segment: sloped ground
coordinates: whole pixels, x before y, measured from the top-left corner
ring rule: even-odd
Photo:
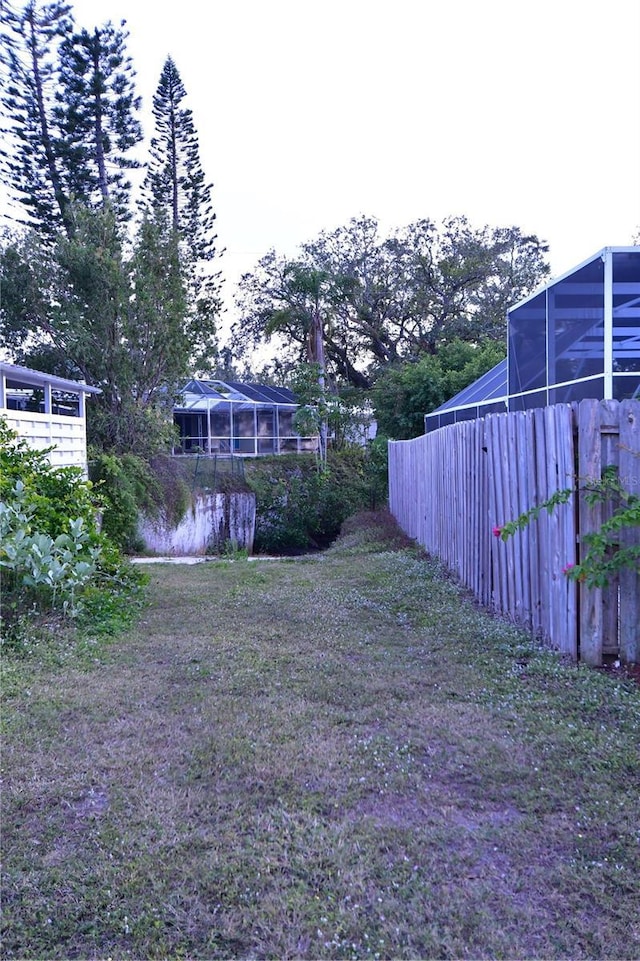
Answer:
[[[383,514],[355,520],[330,552],[300,561],[151,566],[151,603],[137,629],[109,647],[84,645],[81,659],[34,652],[28,660],[7,664],[2,803],[4,958],[636,958],[640,956],[640,689],[627,679],[563,665],[555,656],[536,651],[524,635],[479,611],[433,563],[412,550]]]

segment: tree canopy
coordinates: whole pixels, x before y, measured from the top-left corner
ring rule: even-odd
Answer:
[[[216,352],[215,330],[208,321],[221,312],[220,274],[214,266],[217,255],[214,211],[212,203],[212,185],[206,181],[200,158],[199,142],[191,111],[183,104],[187,95],[179,72],[172,58],[168,57],[163,67],[153,102],[155,132],[151,141],[145,179],[142,186],[141,208],[147,218],[153,220],[160,230],[171,232],[177,240],[189,295],[190,319],[194,334],[199,332],[192,342],[200,344],[197,360],[210,367]]]
[[[25,220],[43,236],[53,238],[60,226],[69,234],[73,228],[70,204],[81,202],[94,208],[111,203],[122,217],[127,217],[130,185],[122,171],[140,164],[131,153],[143,137],[137,114],[141,103],[135,92],[133,66],[126,52],[127,31],[108,22],[100,28],[76,30],[71,5],[58,2],[43,5],[31,0],[19,11],[3,6],[0,19],[3,29],[3,60],[9,79],[2,98],[6,147],[2,155],[3,172],[15,195],[25,209]]]
[[[465,218],[451,218],[438,225],[425,218],[384,237],[375,218],[361,217],[302,246],[300,256],[293,261],[270,250],[259,262],[255,270],[241,278],[237,302],[239,317],[233,332],[233,347],[240,357],[279,333],[278,357],[292,365],[308,357],[307,344],[310,317],[314,309],[321,313],[327,374],[337,383],[369,390],[382,371],[405,362],[413,362],[426,354],[433,355],[456,339],[475,344],[487,341],[505,342],[507,307],[536,287],[549,271],[545,259],[547,248],[537,237],[524,235],[518,227],[474,229]],[[301,274],[323,277],[322,288],[315,300],[299,282]]]
[[[481,346],[455,339],[441,347],[437,354],[426,353],[418,360],[387,369],[376,381],[371,395],[379,433],[398,440],[411,438],[424,434],[424,415],[433,410],[484,374],[505,357],[506,344],[488,340]]]

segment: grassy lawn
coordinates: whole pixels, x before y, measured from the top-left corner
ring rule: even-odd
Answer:
[[[639,958],[640,946],[640,688],[628,680],[561,664],[556,656],[536,650],[519,631],[482,613],[435,564],[412,550],[384,524],[372,518],[356,523],[329,552],[308,559],[149,567],[151,601],[136,629],[109,645],[85,642],[65,657],[61,648],[36,645],[29,656],[4,662],[2,842],[4,851],[2,958],[216,959],[229,958]]]

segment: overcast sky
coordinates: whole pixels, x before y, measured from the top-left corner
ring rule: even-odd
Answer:
[[[292,255],[298,245],[361,214],[376,216],[386,230],[426,217],[439,220],[448,215],[466,215],[474,226],[518,226],[548,241],[553,274],[563,273],[605,245],[629,245],[640,226],[640,0],[385,0],[76,0],[73,5],[78,25],[88,27],[125,17],[130,34],[129,46],[146,112],[145,133],[151,136],[150,106],[164,60],[171,54],[182,77],[201,142],[201,157],[207,178],[213,181],[220,242],[228,251],[221,265],[227,280],[227,302],[238,277],[271,247]]]

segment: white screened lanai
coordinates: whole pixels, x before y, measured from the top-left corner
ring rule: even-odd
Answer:
[[[425,417],[425,428],[427,432],[452,423],[484,416],[488,413],[523,410],[586,399],[638,399],[640,395],[640,247],[607,247],[507,311],[507,358],[482,377]]]
[[[226,455],[254,456],[295,452],[315,451],[318,447],[318,436],[302,437],[294,430],[293,417],[299,406],[294,394],[286,388],[212,380],[194,380],[187,382],[182,392],[181,402],[174,407],[174,420],[180,432],[180,452]]]
[[[1,361],[0,366],[0,414],[15,433],[35,449],[48,449],[48,460],[56,467],[76,466],[87,472],[87,457],[85,403],[87,397],[101,393],[100,389],[72,380]]]

